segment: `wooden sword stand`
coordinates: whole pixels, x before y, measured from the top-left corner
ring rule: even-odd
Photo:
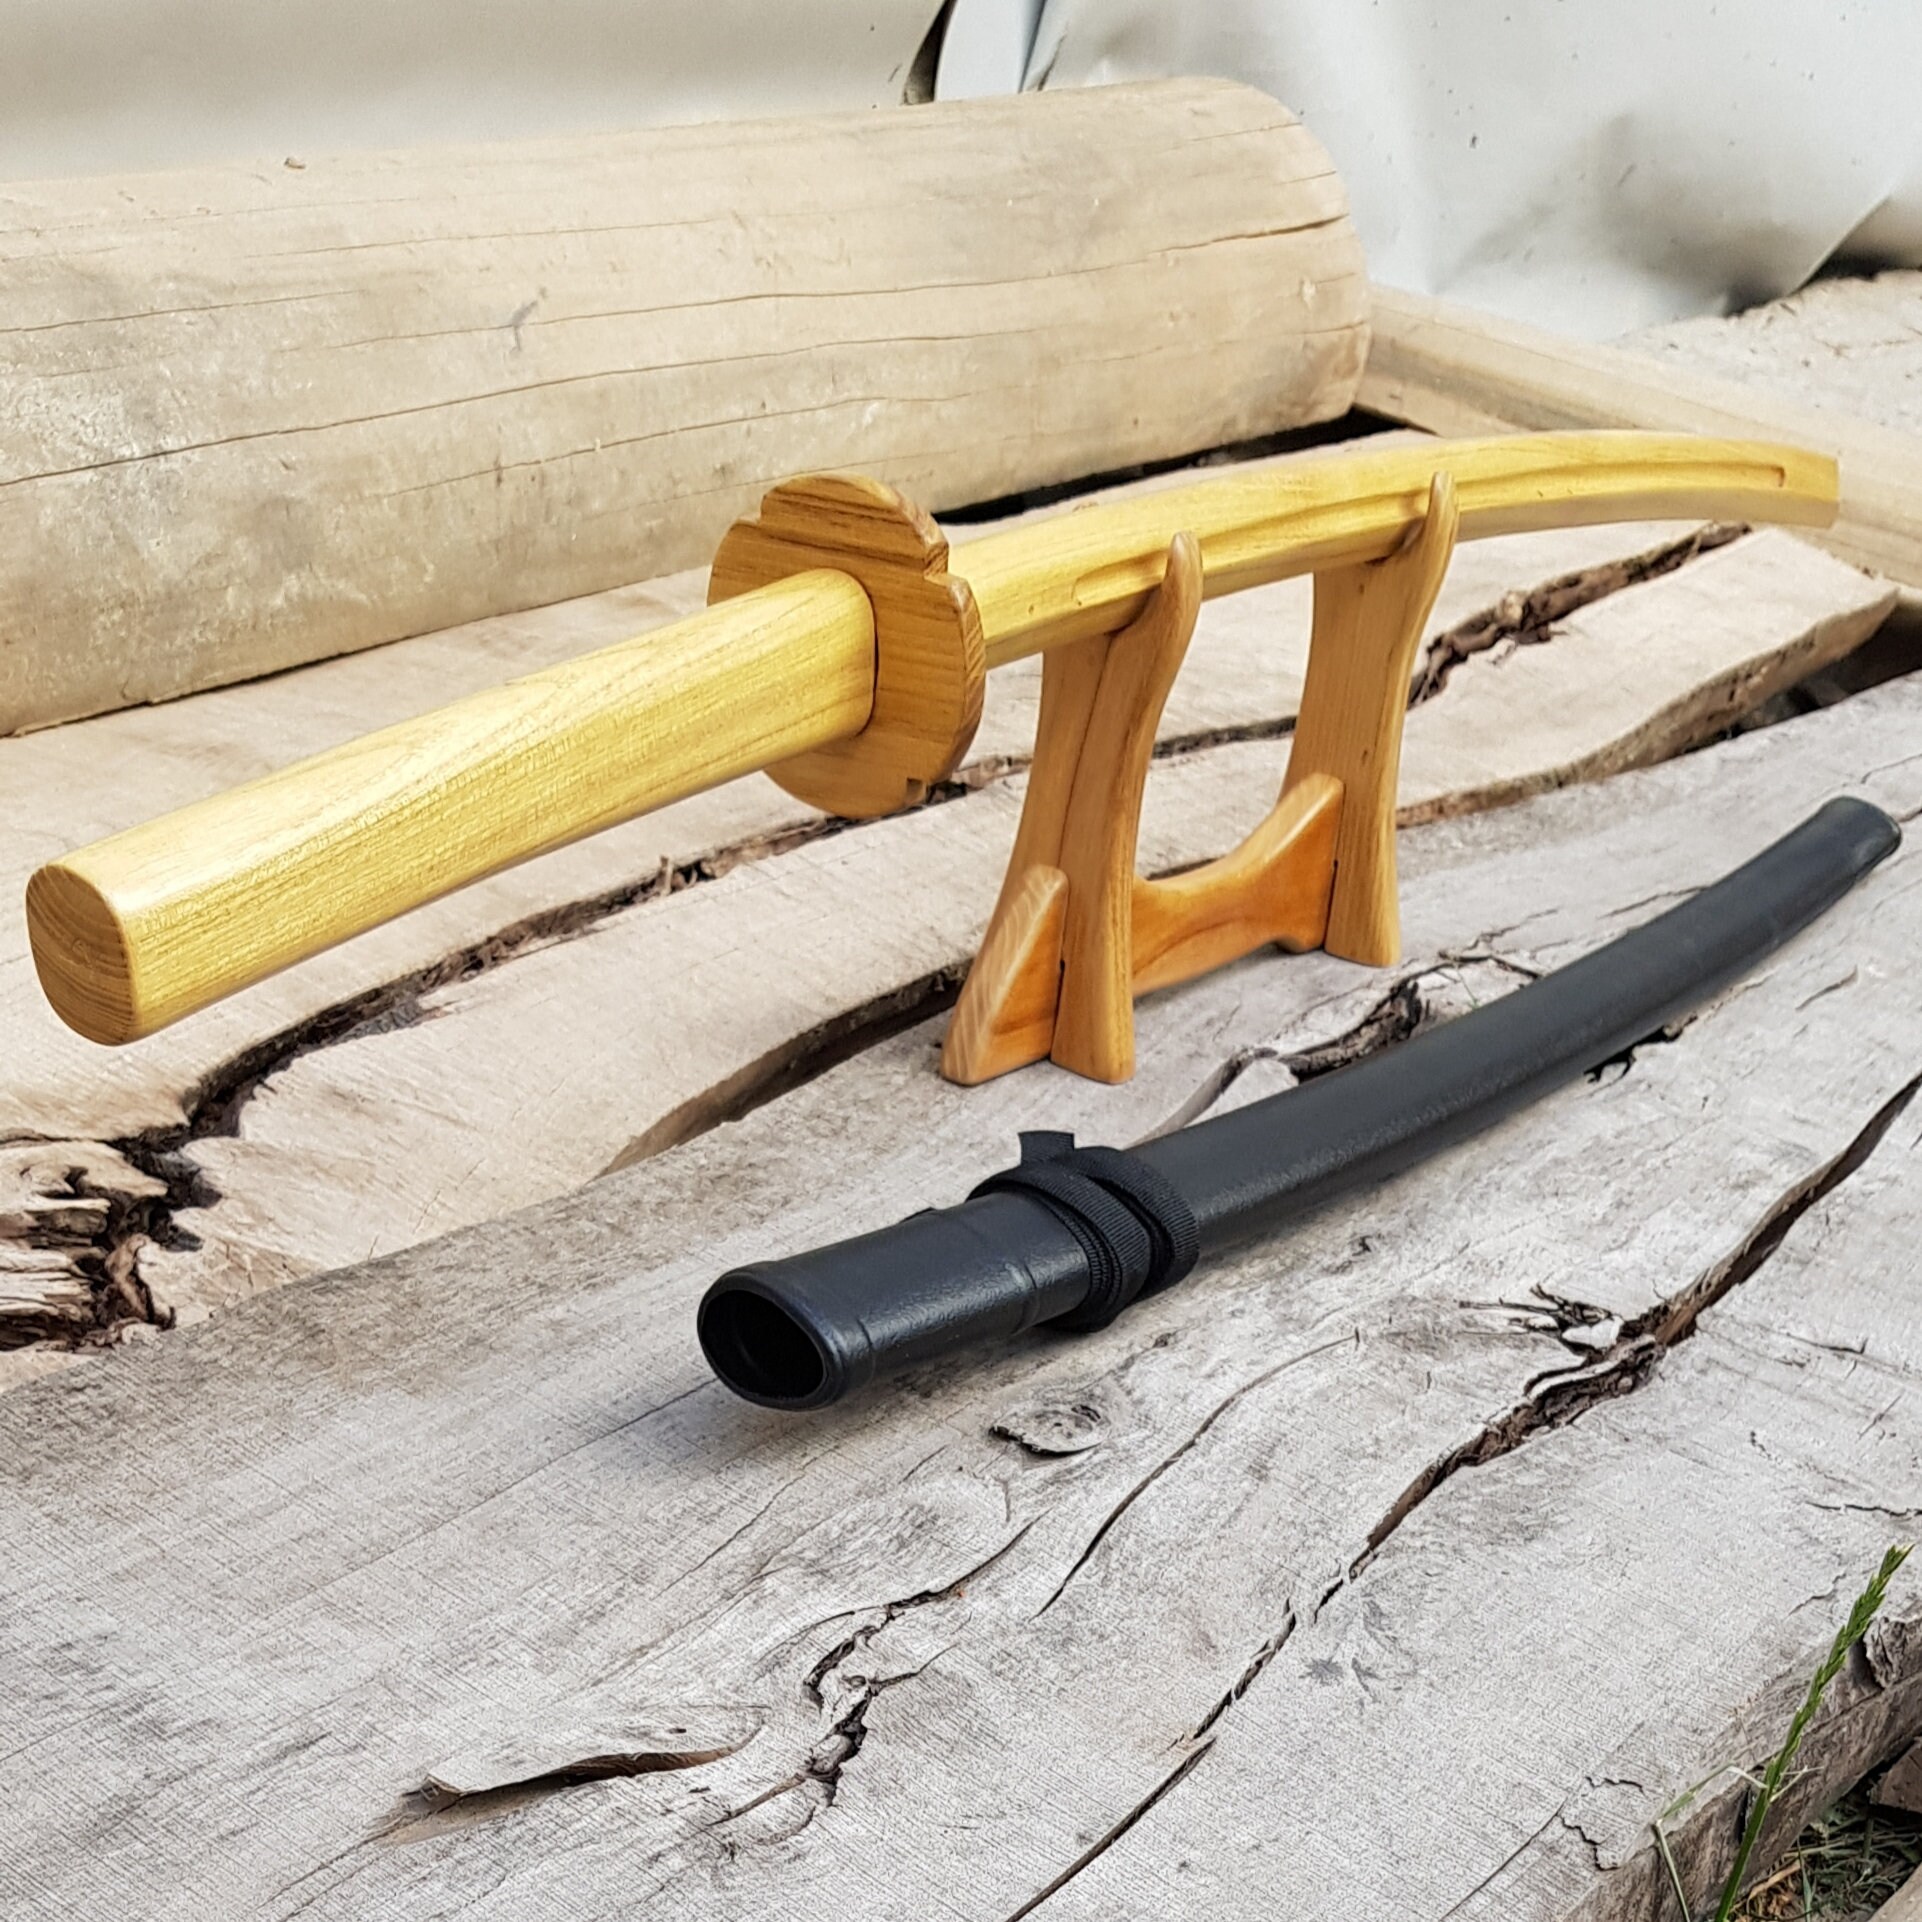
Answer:
[[[1425,516],[1392,556],[1317,572],[1308,671],[1281,796],[1271,813],[1234,852],[1167,880],[1146,880],[1135,872],[1139,815],[1159,717],[1191,639],[1203,586],[1200,547],[1189,533],[1172,541],[1161,586],[1130,627],[1052,650],[1046,657],[1034,765],[1008,874],[943,1043],[942,1072],[969,1085],[1043,1058],[1102,1082],[1125,1081],[1134,1069],[1133,997],[1196,976],[1271,943],[1296,952],[1317,946],[1368,965],[1392,965],[1400,951],[1394,832],[1402,726],[1416,650],[1454,546],[1457,516],[1453,482],[1445,472],[1434,475]]]

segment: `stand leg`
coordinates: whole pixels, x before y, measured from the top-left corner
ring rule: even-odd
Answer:
[[[1325,944],[1330,953],[1371,965],[1391,965],[1401,957],[1394,833],[1402,731],[1415,653],[1455,543],[1457,512],[1452,476],[1435,473],[1425,519],[1404,549],[1380,562],[1326,570],[1316,575],[1311,655],[1283,793],[1315,773],[1339,779],[1343,794],[1336,844],[1336,867]]]
[[[1086,1077],[1116,1083],[1134,1072],[1134,995],[1221,965],[1268,942],[1299,948],[1325,940],[1330,950],[1374,963],[1397,959],[1399,935],[1393,834],[1402,722],[1415,650],[1453,546],[1457,521],[1452,480],[1436,475],[1425,519],[1400,551],[1382,562],[1320,574],[1308,679],[1283,794],[1267,820],[1232,854],[1162,883],[1135,874],[1141,804],[1160,715],[1193,633],[1203,582],[1199,545],[1186,533],[1172,541],[1161,585],[1140,617],[1122,633],[1057,651],[1046,663],[1034,768],[1007,880],[943,1044],[942,1071],[957,1082],[974,1083],[1044,1056]]]
[[[1053,1042],[1060,989],[1060,967],[1067,878],[1058,867],[1039,863],[1018,871],[1013,868],[951,1018],[942,1044],[941,1071],[948,1080],[970,1086],[1047,1057]]]
[[[1068,880],[1060,997],[1051,1055],[1058,1064],[1093,1079],[1114,1083],[1128,1079],[1134,1068],[1133,979],[1133,889],[1140,810],[1159,719],[1190,642],[1201,599],[1202,571],[1199,545],[1185,532],[1172,541],[1161,586],[1138,620],[1114,639],[1107,654],[1065,820],[1059,863]]]
[[[1050,652],[1045,661],[1034,759],[1012,854],[984,941],[966,980],[943,1041],[941,1068],[946,1079],[971,1086],[1049,1055],[1059,997],[1066,880],[1058,864],[1066,816],[1111,640],[1101,636]]]
[[[1124,631],[1053,651],[1046,659],[1035,757],[1013,855],[985,938],[943,1040],[942,1073],[968,1086],[1047,1055],[1105,1080],[1125,1079],[1132,1069],[1131,890],[1141,795],[1160,712],[1186,650],[1200,598],[1201,568],[1197,543],[1184,533],[1172,544],[1164,584],[1138,620]],[[1061,1010],[1085,997],[1097,1012],[1092,1019],[1069,1023],[1069,1039],[1061,1041]]]

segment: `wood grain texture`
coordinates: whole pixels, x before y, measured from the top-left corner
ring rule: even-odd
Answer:
[[[756,517],[736,523],[721,542],[709,576],[710,603],[758,590],[810,567],[840,569],[859,582],[871,605],[874,634],[872,709],[859,734],[773,765],[768,772],[789,792],[828,813],[868,819],[917,803],[958,768],[980,724],[987,664],[980,620],[967,584],[948,574],[949,545],[926,512],[895,490],[863,477],[828,475],[788,481],[765,496]],[[743,687],[742,699],[758,699],[758,691]]]
[[[357,742],[264,785],[68,855],[29,887],[28,917],[37,965],[56,1009],[92,1038],[125,1042],[489,870],[774,761],[797,796],[858,819],[918,801],[961,762],[979,718],[985,664],[1041,647],[1078,644],[1149,620],[1153,600],[1129,595],[1140,532],[1156,518],[1196,546],[1198,582],[1210,564],[1197,529],[1212,530],[1214,572],[1247,588],[1314,565],[1327,575],[1321,615],[1325,719],[1308,723],[1318,771],[1355,775],[1333,916],[1339,951],[1376,959],[1393,951],[1391,799],[1402,685],[1454,538],[1633,512],[1748,508],[1766,519],[1823,521],[1833,507],[1833,464],[1788,448],[1648,436],[1542,437],[1332,457],[1250,481],[1230,478],[1035,523],[972,547],[1021,558],[983,613],[928,516],[890,488],[866,478],[813,476],[777,489],[723,541],[711,587],[720,600],[767,590],[788,574],[844,563],[873,603],[865,650],[854,610],[816,574],[817,620],[784,603],[741,602],[737,627],[690,628],[680,664],[673,634],[647,643],[657,708],[643,700],[647,678],[607,675],[608,656],[526,682],[540,693],[503,718],[500,692],[381,740]],[[1115,1020],[1095,1019],[1067,1045],[1111,1068],[1122,1058]],[[704,774],[674,750],[684,707],[715,744]],[[1383,534],[1416,542],[1408,595]],[[856,660],[867,661],[871,693],[848,737]],[[1034,618],[1053,602],[1075,610],[1069,626]],[[498,792],[506,826],[490,834],[485,805]],[[1130,970],[1117,964],[1108,996],[1120,1008]],[[396,762],[408,768],[407,807],[395,806]],[[1427,491],[1411,520],[1405,494],[1424,475]],[[638,772],[660,741],[663,778]],[[1374,644],[1377,609],[1396,644]]]
[[[1459,511],[1453,475],[1444,467],[1431,480],[1425,514],[1402,549],[1382,560],[1317,573],[1309,665],[1284,790],[1319,775],[1339,782],[1342,796],[1325,938],[1330,953],[1375,967],[1399,960],[1400,941],[1395,846],[1397,801],[1406,697],[1421,639],[1455,545]]]
[[[1045,1053],[1067,1068],[1108,1082],[1126,1079],[1133,1069],[1132,891],[1143,790],[1163,707],[1189,647],[1202,596],[1199,543],[1182,531],[1169,543],[1162,580],[1141,615],[1118,634],[1073,643],[1045,670],[1034,766],[1001,895],[1025,938],[1003,938],[992,921],[943,1047],[943,1073],[967,1085]],[[1056,873],[1061,877],[1058,936],[1047,938]],[[1017,1057],[1011,1045],[1016,1034],[1044,1044],[1035,1053]],[[1029,1012],[1051,1000],[1053,1020],[1037,1023]]]
[[[1837,554],[1913,587],[1922,584],[1922,458],[1911,436],[1841,412],[1794,404],[1763,384],[1728,380],[1633,351],[1578,342],[1426,297],[1374,288],[1373,335],[1359,405],[1439,434],[1590,428],[1771,436],[1822,452],[1840,464],[1840,505],[1833,526],[1818,537]]]
[[[52,1015],[33,975],[21,910],[30,871],[72,849],[461,696],[659,626],[704,604],[703,575],[694,571],[529,613],[498,618],[157,707],[135,709],[0,742],[0,803],[10,830],[0,841],[0,1030],[11,1044],[0,1061],[0,1132],[108,1139],[185,1126],[200,1090],[217,1089],[245,1058],[267,1058],[331,1012],[407,978],[427,978],[592,920],[596,902],[619,902],[713,863],[733,863],[818,825],[819,815],[766,782],[737,782],[512,868],[390,923],[113,1056],[79,1039]],[[1194,668],[1177,683],[1164,718],[1164,739],[1236,738],[1286,725],[1298,698],[1307,639],[1308,583],[1285,582],[1203,607]],[[1513,537],[1462,550],[1442,593],[1436,631],[1493,605],[1544,575],[1572,569],[1599,594],[1640,570],[1667,533],[1654,523]],[[1034,739],[1042,661],[1037,656],[993,676],[966,779],[1023,763]],[[1164,490],[1177,476],[1135,483],[1116,492]]]
[[[1473,659],[1476,672],[1458,671],[1408,712],[1399,796],[1405,821],[1496,805],[1575,780],[1595,779],[1662,759],[1716,732],[1866,639],[1895,605],[1895,589],[1778,531],[1764,530],[1699,556],[1674,572],[1628,586],[1556,621],[1544,646],[1530,630]],[[1525,773],[1518,764],[1518,730],[1533,764]]]
[[[1113,1083],[1134,1072],[1133,1005],[1136,994],[1224,964],[1269,941],[1300,948],[1317,944],[1326,923],[1343,786],[1330,775],[1312,775],[1234,850],[1166,884],[1143,879],[1135,870],[1144,790],[1164,705],[1186,656],[1201,602],[1199,544],[1183,532],[1170,543],[1163,580],[1143,613],[1120,634],[1075,642],[1052,653],[1045,671],[1034,758],[1013,849],[988,928],[963,987],[942,1046],[942,1073],[968,1086],[1045,1057],[1075,1072]],[[1410,664],[1375,660],[1376,673],[1392,672],[1396,725],[1405,706]],[[1417,620],[1407,638],[1410,660],[1421,629]],[[1392,831],[1392,796],[1380,797]]]
[[[1328,776],[1311,776],[1289,787],[1270,814],[1231,852],[1162,880],[1134,877],[1132,891],[1133,986],[1137,995],[1190,979],[1271,944],[1295,953],[1323,945],[1344,793]]]
[[[1835,517],[1836,470],[1829,456],[1786,444],[1684,433],[1574,432],[1377,448],[1369,445],[1290,466],[1197,481],[1023,524],[955,547],[950,564],[970,583],[980,614],[991,668],[1037,651],[1117,630],[1139,617],[1160,579],[1168,541],[1185,530],[1200,544],[1206,596],[1232,593],[1277,579],[1385,559],[1418,529],[1428,513],[1434,475],[1445,465],[1455,486],[1458,538],[1467,541],[1550,527],[1626,519],[1717,519],[1821,527]]]
[[[1876,1805],[1900,1809],[1912,1814],[1922,1814],[1922,1744],[1917,1744],[1896,1759],[1875,1784],[1871,1792],[1871,1799]]]
[[[556,846],[864,728],[874,699],[875,624],[867,596],[848,575],[815,569],[657,631],[485,691],[85,847],[38,870],[28,882],[26,912],[36,968],[49,1001],[66,1022],[95,1042],[127,1043],[414,906]]]
[[[942,1075],[958,1085],[971,1086],[1048,1058],[1054,1041],[1060,998],[1062,948],[1067,908],[1068,876],[1056,864],[1012,862],[942,1038]]]
[[[562,1203],[250,1304],[222,1321],[0,1401],[10,1559],[0,1572],[0,1642],[11,1684],[0,1893],[56,1911],[344,1916],[815,1915],[1384,1915],[1483,1922],[1628,1922],[1660,1901],[1648,1820],[1713,1765],[1766,1754],[1856,1581],[1922,1496],[1912,1091],[1922,1046],[1907,960],[1922,929],[1914,847],[1677,1035],[1441,1159],[1070,1342],[1031,1341],[896,1384],[822,1424],[745,1409],[704,1377],[690,1326],[695,1291],[728,1262],[948,1201],[1037,1122],[1120,1141],[1236,1090],[1232,1064],[1304,1062],[1392,988],[1458,982],[1471,996],[1580,952],[1718,873],[1840,789],[1922,810],[1921,692],[1902,683],[1655,770],[1408,836],[1404,973],[1368,976],[1325,956],[1236,968],[1147,1004],[1136,1081],[1114,1089],[1043,1069],[964,1093],[935,1079],[929,1029],[902,1035],[744,1121]],[[1907,1583],[1814,1734],[1788,1815],[1904,1742],[1922,1718],[1922,1611]],[[728,1749],[716,1761],[567,1785],[567,1768],[625,1730],[641,1756]],[[1678,1838],[1692,1888],[1706,1888],[1734,1840],[1734,1785]],[[410,1796],[448,1776],[477,1795],[427,1822]],[[140,1475],[98,1472],[103,1432]]]
[[[123,1263],[160,1309],[188,1319],[318,1268],[342,1265],[578,1187],[608,1166],[686,1138],[857,1034],[891,1022],[956,980],[981,942],[1023,799],[1020,778],[992,778],[992,758],[978,765],[979,791],[854,831],[822,835],[770,785],[759,816],[710,812],[735,790],[679,805],[599,880],[614,896],[550,914],[533,891],[580,878],[520,870],[526,936],[456,950],[437,967],[278,1034],[222,1028],[233,1055],[195,1054],[197,1021],[118,1056],[29,1059],[0,1093],[14,1103],[12,1127],[72,1149],[113,1203],[111,1228],[34,1245],[19,1286],[50,1302],[108,1305],[100,1264]],[[1728,690],[1755,683],[1777,652],[1809,665],[1808,630],[1838,651],[1869,633],[1888,604],[1887,589],[1784,537],[1753,536],[1732,546],[1708,590],[1687,585],[1695,562],[1626,590],[1611,564],[1597,577],[1618,590],[1566,621],[1582,670],[1555,680],[1541,731],[1466,727],[1464,773],[1474,789],[1511,794],[1618,766],[1629,743],[1638,757],[1671,753],[1726,724]],[[1147,784],[1139,865],[1151,875],[1194,865],[1237,845],[1263,818],[1280,781],[1306,635],[1306,592],[1282,587],[1204,608],[1187,670],[1175,683],[1162,734],[1174,751],[1156,763]],[[1406,800],[1427,810],[1452,806],[1444,735],[1428,715],[1499,707],[1504,676],[1549,671],[1560,629],[1532,644],[1473,655],[1409,715]],[[1544,536],[1518,542],[1495,574],[1474,574],[1490,549],[1462,549],[1436,617],[1462,619],[1531,551],[1547,572],[1587,551]],[[978,751],[995,757],[1031,736],[1023,685],[1021,668],[994,678]],[[107,1178],[127,1137],[173,1184],[165,1204]],[[65,1189],[52,1151],[41,1161],[57,1200]],[[676,865],[668,887],[651,879],[664,859]],[[93,1063],[128,1063],[123,1083]],[[1633,611],[1603,622],[1617,599]]]
[[[116,179],[10,185],[1,204],[0,573],[11,585],[8,645],[0,657],[0,733],[205,687],[702,563],[728,524],[794,472],[856,467],[938,508],[1237,441],[1346,410],[1365,350],[1365,280],[1341,185],[1319,144],[1271,99],[1220,81],[1186,81],[795,120],[740,123]]]

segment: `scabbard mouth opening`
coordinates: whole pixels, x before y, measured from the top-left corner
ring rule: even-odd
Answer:
[[[793,1409],[815,1408],[833,1399],[838,1387],[834,1363],[813,1332],[786,1307],[750,1284],[732,1284],[725,1280],[710,1291],[699,1310],[698,1335],[708,1361],[722,1381],[737,1394],[764,1406]]]

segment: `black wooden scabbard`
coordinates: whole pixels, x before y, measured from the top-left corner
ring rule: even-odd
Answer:
[[[1900,830],[1886,814],[1859,799],[1837,799],[1730,875],[1582,959],[1486,1006],[1346,1068],[1128,1150],[1075,1148],[1065,1135],[1024,1136],[1022,1163],[987,1179],[967,1200],[819,1250],[739,1267],[713,1283],[699,1307],[699,1339],[718,1376],[739,1394],[768,1406],[801,1410],[831,1403],[886,1370],[1041,1323],[1099,1327],[1140,1296],[1178,1281],[1192,1265],[1468,1136],[1644,1039],[1749,969],[1824,911],[1900,843]]]

